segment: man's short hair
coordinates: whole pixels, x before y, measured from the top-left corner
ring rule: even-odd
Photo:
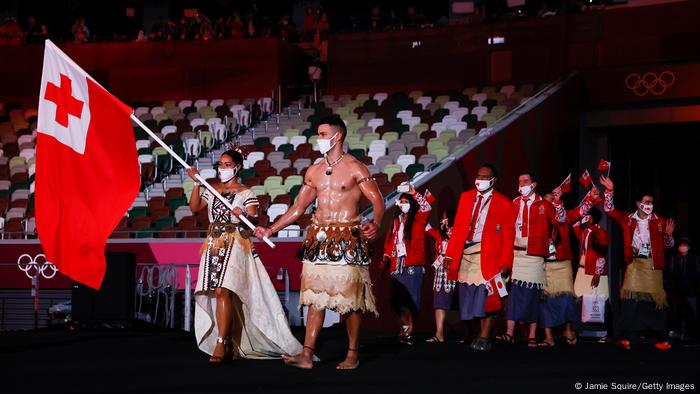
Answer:
[[[531,171],[525,171],[520,174],[520,176],[527,175],[530,177],[532,183],[533,182],[537,182],[536,178],[533,172]]]
[[[483,168],[487,168],[491,171],[492,175],[492,177],[497,178],[498,176],[498,171],[495,165],[494,165],[490,163],[483,163],[479,168],[479,169]]]
[[[328,124],[330,126],[335,128],[340,129],[342,136],[342,140],[345,141],[347,133],[347,128],[344,121],[338,116],[326,116],[319,120],[318,125]]]
[[[644,191],[639,191],[637,194],[637,201],[641,202],[645,196],[648,196],[654,199],[654,195],[648,191],[646,190],[642,190]]]

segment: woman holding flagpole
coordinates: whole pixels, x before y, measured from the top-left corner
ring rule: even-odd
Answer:
[[[217,191],[233,205],[233,211],[206,189],[200,196],[200,184],[196,180],[197,169],[190,168],[186,171],[196,182],[188,204],[194,213],[207,207],[210,224],[209,230],[202,248],[198,277],[195,293],[195,336],[200,349],[211,356],[210,363],[219,364],[234,358],[279,358],[283,354],[296,354],[302,351],[302,345],[291,335],[284,311],[266,270],[255,251],[251,238],[252,232],[237,218],[243,215],[253,220],[257,215],[258,201],[254,192],[240,183],[237,176],[243,165],[243,155],[234,149],[222,153],[218,166],[219,183],[214,185]]]

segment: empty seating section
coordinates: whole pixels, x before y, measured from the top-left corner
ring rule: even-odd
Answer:
[[[131,103],[136,115],[191,166],[198,168],[204,179],[215,179],[218,159],[234,140],[245,154],[243,170],[239,174],[241,181],[257,194],[261,202],[259,220],[263,225],[270,223],[289,208],[300,191],[307,167],[322,159],[317,145],[316,126],[322,117],[336,114],[345,120],[348,130],[345,146],[347,152],[367,165],[384,195],[393,192],[399,184],[433,168],[436,164],[456,151],[483,129],[490,127],[509,111],[536,92],[534,85],[506,85],[471,88],[449,93],[413,91],[408,94],[381,92],[336,97],[328,95],[306,108],[295,101],[278,116],[269,114],[273,106],[270,98],[168,100],[161,102]],[[194,185],[179,164],[142,129],[133,125],[142,184],[140,193],[113,234],[112,238],[181,237],[202,237],[209,225],[206,209],[193,214],[187,205]],[[4,238],[35,238],[34,209],[35,146],[37,110],[0,102],[0,232]],[[298,237],[311,222],[309,211],[294,225],[281,232],[280,236]],[[370,204],[363,198],[362,209]]]

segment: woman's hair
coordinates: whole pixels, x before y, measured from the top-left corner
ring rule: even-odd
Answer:
[[[448,223],[448,227],[453,227],[456,215],[456,213],[453,209],[449,209],[445,211],[445,216],[447,219]],[[444,231],[441,225],[440,226],[440,231],[443,237],[446,237],[447,233],[445,230]]]
[[[410,205],[410,209],[406,216],[407,216],[406,220],[404,224],[404,239],[410,241],[412,237],[412,230],[413,222],[418,211],[420,207],[416,200],[413,197],[413,196],[407,193],[402,193],[399,198],[399,201],[404,198],[408,201]],[[394,214],[397,218],[402,212],[400,209],[396,209]]]
[[[243,163],[243,157],[241,153],[235,150],[231,149],[232,150],[228,150],[221,154],[224,155],[231,157],[235,165],[242,165]]]
[[[595,207],[594,206],[591,210],[590,208],[589,214],[591,217],[592,223],[594,224],[598,224],[600,221],[602,217],[602,215],[599,209]]]

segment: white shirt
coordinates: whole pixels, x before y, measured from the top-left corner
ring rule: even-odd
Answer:
[[[650,215],[647,215],[647,219],[642,219],[638,216],[638,212],[636,212],[632,215],[632,219],[637,220],[637,225],[634,232],[632,242],[632,247],[637,249],[640,255],[645,255],[650,256],[651,252],[649,222]]]
[[[399,219],[399,224],[397,238],[397,243],[396,247],[397,257],[407,256],[405,241],[404,243],[404,222],[400,220]]]
[[[522,218],[523,207],[526,202],[524,197],[521,197],[518,212],[518,217],[516,223],[516,238],[522,238],[523,240],[527,240],[527,237],[523,238],[522,235],[522,229],[523,225]],[[527,225],[529,226],[530,213],[530,208],[533,203],[537,198],[537,195],[534,193],[528,197],[527,203],[528,217],[528,221]]]
[[[488,213],[493,192],[493,188],[486,193],[482,195],[477,190],[477,196],[475,200],[472,214],[472,218],[476,213],[475,211],[479,196],[483,196],[482,203],[480,209],[479,215],[475,224],[475,230],[472,242],[481,242],[483,230]]]

